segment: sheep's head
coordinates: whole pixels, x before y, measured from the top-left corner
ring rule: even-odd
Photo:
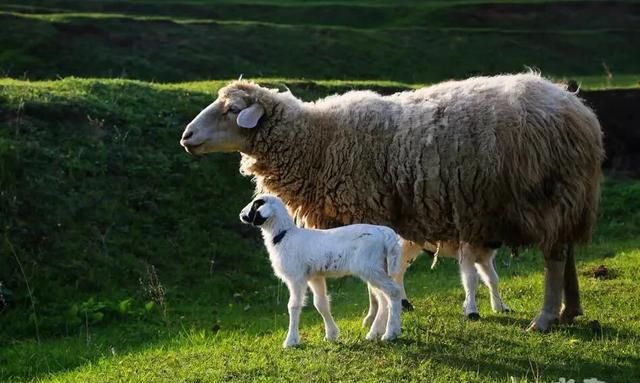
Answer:
[[[276,215],[278,210],[286,211],[281,200],[275,196],[263,194],[256,197],[247,205],[242,210],[240,214],[240,220],[244,223],[256,226],[261,226],[271,218]]]
[[[261,94],[272,91],[245,81],[235,81],[219,90],[218,98],[203,110],[187,125],[180,142],[187,152],[197,155],[213,152],[222,152],[243,151],[248,144],[249,130],[256,128],[265,111],[265,106],[258,102]]]

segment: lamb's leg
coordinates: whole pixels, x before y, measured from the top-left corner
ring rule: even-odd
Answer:
[[[490,291],[491,306],[494,312],[508,312],[512,310],[504,303],[499,292],[498,285],[499,278],[495,269],[494,258],[497,250],[487,250],[476,264],[478,270],[481,278]]]
[[[302,280],[297,280],[288,282],[289,293],[290,295],[288,304],[289,320],[289,326],[286,339],[283,344],[285,348],[297,345],[300,343],[299,332],[298,333],[299,325],[299,319],[302,308],[303,307],[304,295],[306,291],[306,281]]]
[[[378,307],[375,314],[375,317],[369,331],[366,336],[366,339],[371,341],[375,340],[385,332],[389,309],[388,303],[384,296],[382,295],[381,291],[374,287],[370,285],[370,289],[375,298],[378,303]]]
[[[372,275],[372,277],[368,282],[380,290],[384,297],[379,297],[379,303],[382,304],[381,301],[386,300],[388,311],[386,326],[386,330],[380,340],[387,341],[397,338],[401,334],[400,315],[402,310],[401,299],[401,289],[393,280],[384,273],[380,272]],[[376,321],[374,321],[374,326],[376,325]],[[366,339],[370,339],[368,335]]]
[[[472,320],[478,320],[480,317],[476,304],[476,293],[478,282],[478,278],[477,271],[470,253],[465,250],[464,246],[459,249],[462,253],[460,259],[460,270],[462,283],[465,291],[465,299],[463,303],[463,309],[466,317]]]
[[[371,285],[367,284],[368,288],[369,303],[369,307],[368,312],[364,319],[362,323],[363,327],[370,327],[373,323],[377,312],[379,308],[378,302],[375,294]]]
[[[408,299],[406,293],[404,285],[404,276],[407,270],[420,253],[422,249],[422,247],[411,241],[401,239],[402,254],[401,267],[400,272],[396,275],[394,277],[401,290],[401,303],[403,311],[413,311],[414,307]],[[379,306],[376,295],[372,293],[371,285],[368,289],[369,295],[369,309],[367,314],[363,320],[363,327],[370,327],[374,322]]]
[[[564,248],[564,246],[556,245],[550,251],[545,251],[545,278],[544,299],[543,306],[540,312],[528,327],[527,331],[547,331],[554,321],[558,320],[559,312],[561,307],[564,283],[565,266],[566,262]]]
[[[563,323],[568,324],[572,323],[575,317],[583,314],[580,299],[580,295],[576,267],[575,262],[573,245],[567,245],[564,279],[564,306],[561,311],[560,316],[560,322]]]
[[[411,241],[401,239],[402,254],[402,258],[400,274],[399,272],[395,277],[395,279],[401,289],[401,302],[403,310],[408,311],[414,310],[414,307],[408,299],[407,296],[404,285],[404,276],[407,270],[420,253],[422,249],[422,247]]]
[[[336,340],[339,334],[339,330],[334,320],[330,311],[330,306],[327,295],[327,291],[325,278],[319,277],[308,280],[308,285],[313,293],[314,301],[314,305],[317,311],[319,312],[323,319],[325,330],[325,339],[331,341]]]

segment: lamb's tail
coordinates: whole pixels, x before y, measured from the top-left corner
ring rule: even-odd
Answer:
[[[393,276],[401,272],[401,252],[400,239],[394,231],[390,230],[385,237],[385,249],[386,253],[387,273],[389,276]]]

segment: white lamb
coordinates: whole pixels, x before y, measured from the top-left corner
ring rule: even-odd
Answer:
[[[289,318],[288,334],[283,344],[284,348],[300,344],[298,329],[300,312],[302,308],[307,284],[312,291],[314,298],[314,306],[323,318],[325,329],[325,340],[337,340],[339,332],[331,314],[327,295],[325,277],[339,277],[347,275],[355,275],[367,282],[381,305],[366,338],[374,341],[380,334],[383,341],[392,340],[400,335],[401,290],[391,277],[400,271],[401,251],[397,234],[389,227],[361,224],[350,225],[328,230],[303,229],[296,226],[282,201],[277,197],[270,195],[259,195],[240,212],[241,221],[261,228],[264,240],[275,274],[287,285],[290,295],[288,304]]]

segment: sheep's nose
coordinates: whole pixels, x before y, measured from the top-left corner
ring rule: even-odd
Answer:
[[[192,137],[194,133],[194,131],[187,131],[183,134],[182,139],[182,140],[186,140]]]

